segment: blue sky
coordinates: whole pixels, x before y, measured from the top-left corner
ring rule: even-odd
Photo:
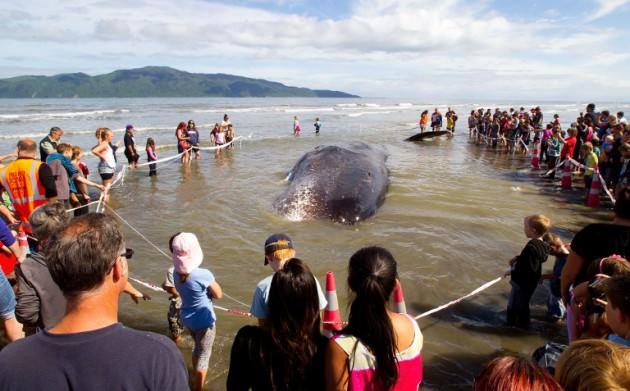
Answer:
[[[51,74],[74,72],[96,74],[149,65],[165,65],[192,72],[233,74],[266,79],[303,87],[341,90],[369,97],[394,97],[430,100],[460,99],[627,100],[630,87],[630,24],[630,0],[473,1],[459,0],[357,0],[353,1],[259,0],[134,0],[24,0],[0,4],[0,78],[28,74]]]

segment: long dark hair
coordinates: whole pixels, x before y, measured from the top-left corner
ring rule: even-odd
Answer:
[[[348,286],[354,292],[355,297],[351,304],[348,325],[341,333],[353,335],[373,353],[376,359],[375,375],[374,380],[378,389],[389,390],[395,385],[398,377],[398,370],[396,354],[396,341],[392,324],[387,312],[387,303],[395,287],[397,275],[397,264],[391,253],[386,249],[374,246],[360,249],[350,258],[348,274]]]
[[[274,390],[285,390],[294,389],[316,374],[305,373],[317,351],[320,328],[319,299],[315,278],[305,263],[299,259],[293,258],[285,263],[282,269],[275,273],[270,286],[268,302],[268,330],[270,338],[269,361],[271,372],[271,381]]]

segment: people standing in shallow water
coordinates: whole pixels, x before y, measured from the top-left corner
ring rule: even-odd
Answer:
[[[193,120],[189,120],[188,123],[186,132],[189,139],[189,142],[191,146],[195,156],[195,160],[200,160],[199,141],[199,133]]]
[[[286,261],[281,269],[274,274],[269,291],[268,314],[264,327],[254,326],[245,326],[239,330],[232,345],[227,383],[227,391],[254,390],[322,390],[324,386],[324,354],[328,340],[320,332],[320,319],[318,293],[316,280],[306,264],[299,259],[293,258]]]
[[[124,153],[127,159],[129,167],[129,170],[133,170],[133,169],[138,167],[139,154],[137,153],[135,139],[133,133],[134,129],[132,125],[127,125],[125,130],[124,141],[125,151]]]
[[[420,121],[419,119],[419,124],[421,132],[422,133],[425,131],[429,122],[429,115],[428,110],[426,110],[421,113]]]
[[[315,120],[314,126],[315,130],[315,134],[318,135],[319,135],[321,127],[321,123],[319,118],[318,116]]]
[[[186,123],[180,122],[177,127],[176,132],[177,144],[177,148],[178,154],[182,154],[181,161],[184,165],[190,162],[190,145],[189,138],[186,131]]]
[[[439,112],[437,108],[436,107],[434,112],[431,116],[431,125],[432,131],[440,131],[442,126],[442,116],[440,112]]]
[[[107,187],[112,183],[116,168],[116,163],[113,149],[112,149],[111,144],[113,137],[113,132],[108,128],[99,128],[96,132],[96,136],[100,143],[92,149],[92,153],[100,159],[98,166],[98,172],[102,180],[103,187]]]
[[[223,295],[221,287],[216,281],[213,274],[207,269],[199,268],[203,260],[203,253],[195,234],[183,232],[175,235],[169,240],[169,249],[171,250],[174,269],[173,279],[176,289],[182,299],[181,316],[183,325],[187,328],[194,340],[194,345],[192,357],[192,362],[195,372],[194,390],[199,391],[203,389],[216,332],[216,317],[212,302],[217,299],[221,299]]]
[[[358,251],[350,258],[348,270],[348,286],[354,295],[347,326],[329,341],[325,362],[325,374],[326,390],[410,390],[417,390],[421,383],[423,374],[422,357],[423,336],[415,320],[410,315],[394,313],[388,307],[388,302],[396,284],[397,276],[397,264],[391,253],[382,247],[366,247]]]
[[[301,131],[301,128],[298,116],[294,116],[293,127],[293,135],[295,136],[299,136]]]
[[[156,147],[153,138],[148,138],[147,141],[146,146],[147,160],[150,162],[159,160],[158,159],[156,153]],[[157,174],[156,165],[154,162],[153,164],[149,164],[149,176],[156,176]]]

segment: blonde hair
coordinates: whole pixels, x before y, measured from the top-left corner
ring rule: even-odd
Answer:
[[[73,160],[77,159],[80,155],[82,151],[80,147],[78,146],[73,146],[72,149],[72,160]]]
[[[582,144],[581,149],[582,149],[589,152],[593,151],[593,146],[591,142],[584,142],[586,143]]]
[[[290,259],[295,257],[296,253],[295,249],[289,249],[291,248],[287,249],[283,249],[277,250],[272,253],[267,255],[269,257],[270,261],[281,261]]]
[[[565,245],[561,238],[557,235],[553,233],[547,232],[549,233],[544,234],[542,240],[550,245],[550,246],[560,248]]]
[[[99,142],[105,141],[105,139],[107,135],[108,132],[110,132],[112,131],[108,128],[97,128],[96,133],[95,131],[95,136]]]
[[[565,391],[624,391],[630,389],[630,348],[603,339],[588,339],[574,342],[565,350],[558,360],[555,373],[556,380],[564,387]]]
[[[525,217],[526,222],[529,227],[536,231],[537,234],[542,235],[546,234],[549,229],[551,225],[550,219],[543,215],[539,214],[537,215],[532,215]]]

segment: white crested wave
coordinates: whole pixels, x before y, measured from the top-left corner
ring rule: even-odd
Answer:
[[[290,113],[311,112],[333,112],[336,110],[332,107],[316,107],[312,108],[297,108],[283,109],[282,111],[286,113]]]
[[[63,112],[34,113],[24,114],[0,114],[0,122],[34,121],[58,119],[69,119],[83,117],[98,117],[105,116],[109,114],[118,114],[127,113],[131,110],[125,109],[116,109],[114,110],[101,110],[85,111]]]
[[[361,112],[351,113],[347,114],[348,117],[360,117],[366,115],[378,115],[387,114],[395,112],[396,111],[365,111]]]

